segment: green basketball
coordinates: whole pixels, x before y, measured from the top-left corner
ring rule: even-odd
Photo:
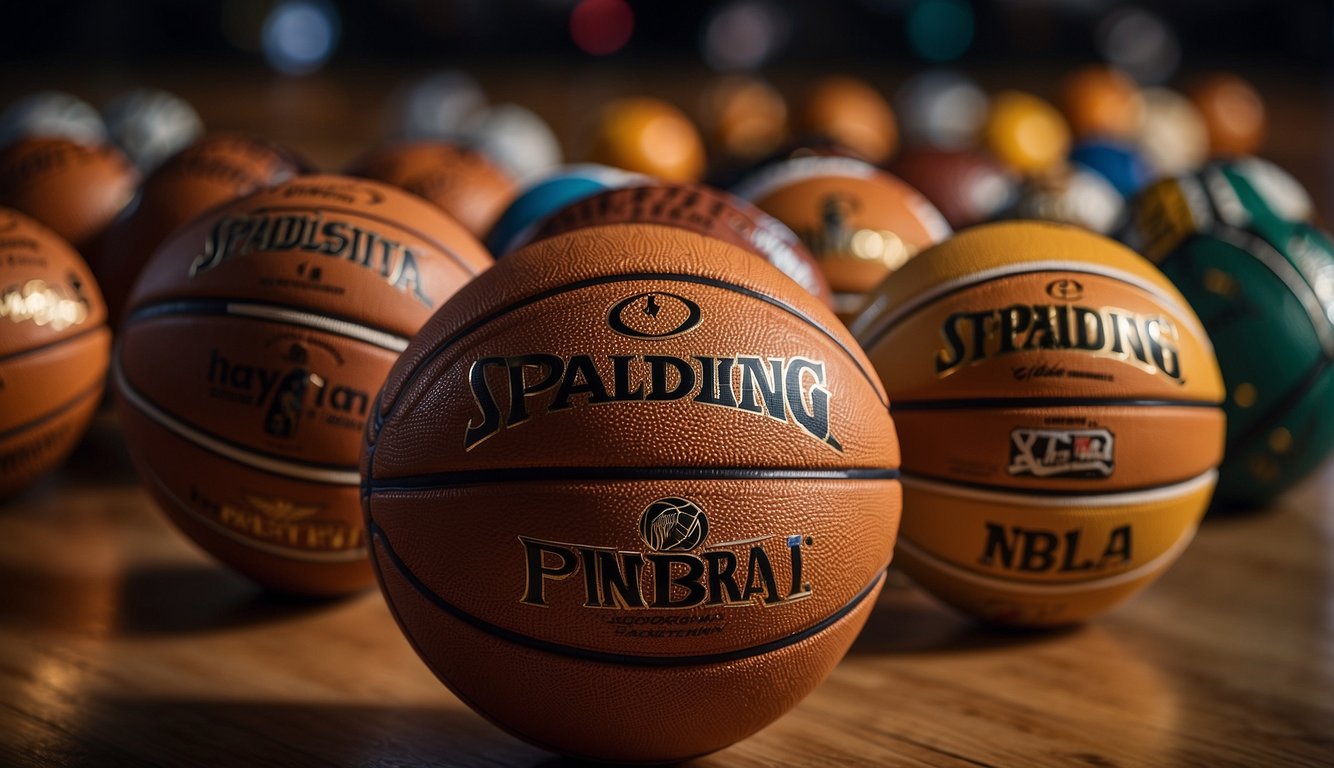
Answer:
[[[1254,157],[1210,165],[1198,173],[1160,180],[1137,197],[1121,239],[1156,263],[1186,297],[1210,333],[1228,392],[1226,447],[1214,507],[1253,507],[1270,501],[1318,467],[1334,447],[1334,273],[1334,246],[1329,237],[1308,222],[1310,207],[1299,204],[1304,193],[1285,173]],[[1275,180],[1290,182],[1295,189],[1275,185]]]

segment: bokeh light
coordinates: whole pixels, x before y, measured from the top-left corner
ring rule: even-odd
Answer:
[[[1098,50],[1107,61],[1127,72],[1140,83],[1161,84],[1171,79],[1179,65],[1181,57],[1180,43],[1169,25],[1158,15],[1138,7],[1123,7],[1112,12],[1100,22],[1096,31]]]
[[[973,9],[966,0],[919,0],[909,10],[906,18],[908,41],[913,51],[927,61],[936,62],[950,61],[961,57],[969,48],[973,41],[975,23]]]
[[[571,12],[569,25],[571,35],[576,45],[586,53],[594,55],[607,55],[622,49],[632,36],[634,25],[634,13],[625,0],[582,0]]]
[[[265,58],[273,68],[285,74],[296,75],[308,74],[318,70],[329,60],[337,46],[340,34],[340,21],[337,11],[331,4],[317,0],[284,0],[273,7],[263,24],[262,43]]]
[[[772,3],[761,0],[740,0],[719,7],[704,22],[701,44],[702,54],[707,64],[716,71],[731,72],[753,71],[764,65],[786,44],[790,30],[790,20],[786,12]]]

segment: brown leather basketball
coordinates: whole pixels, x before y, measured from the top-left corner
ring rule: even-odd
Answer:
[[[454,217],[478,238],[484,237],[517,193],[517,188],[508,175],[479,151],[452,142],[431,140],[396,144],[373,151],[353,163],[348,170],[350,174],[379,180],[401,188],[424,198]]]
[[[91,262],[102,288],[113,323],[119,321],[134,280],[161,243],[174,231],[209,208],[295,176],[303,171],[305,163],[286,148],[261,138],[240,134],[216,134],[202,139],[176,154],[147,177],[141,186],[137,202],[110,226],[103,249]]]
[[[846,651],[876,600],[896,535],[900,505],[897,441],[881,385],[857,345],[829,310],[770,265],[737,247],[678,228],[627,224],[579,229],[522,248],[465,288],[432,318],[395,365],[380,396],[363,455],[364,503],[376,571],[398,623],[431,669],[467,704],[520,738],[563,754],[613,761],[668,762],[717,750],[767,725],[818,685]]]
[[[301,594],[338,594],[370,583],[358,498],[360,436],[375,393],[406,342],[441,303],[491,263],[483,248],[458,223],[420,199],[378,182],[328,175],[300,177],[214,209],[171,236],[145,269],[132,294],[112,367],[122,421],[132,457],[146,485],[176,524],[207,551],[263,585]]]
[[[139,174],[120,150],[109,144],[86,145],[66,138],[52,137],[30,137],[18,141],[0,151],[0,205],[11,207],[41,222],[70,244],[85,258],[91,258],[101,246],[102,238],[112,221],[132,199],[139,180]]]
[[[762,167],[731,190],[793,229],[819,261],[834,294],[835,306],[841,318],[848,321],[861,307],[866,293],[920,250],[946,238],[952,231],[943,217],[920,193],[895,177],[867,163],[847,157],[817,155],[794,158]]]
[[[705,185],[674,182],[658,182],[605,191],[569,205],[545,221],[533,237],[534,241],[583,227],[622,223],[642,223],[678,227],[730,243],[763,258],[828,306],[833,306],[832,293],[819,265],[797,236],[786,225],[742,199]]]
[[[13,210],[0,208],[0,499],[16,493],[62,462],[79,441],[101,398],[109,353],[110,339],[104,306],[89,268],[70,246],[46,227]]]

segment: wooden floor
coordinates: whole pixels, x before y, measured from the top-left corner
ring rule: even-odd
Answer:
[[[67,468],[0,509],[0,766],[558,766],[568,764],[501,733],[452,697],[417,659],[375,591],[337,602],[303,602],[267,595],[199,553],[152,505],[123,456],[114,419],[104,414]],[[1256,514],[1208,519],[1182,560],[1141,597],[1085,627],[1061,632],[1014,633],[978,627],[938,604],[900,576],[894,579],[853,650],[822,687],[766,731],[699,762],[698,766],[847,765],[1127,766],[1334,765],[1334,464],[1277,505]]]
[[[156,510],[125,460],[116,423],[104,414],[66,468],[0,509],[0,766],[561,766],[567,763],[505,735],[466,708],[433,678],[395,627],[378,592],[335,602],[294,601],[265,594],[200,553]],[[791,712],[754,737],[696,763],[700,766],[953,765],[1018,766],[1229,766],[1334,765],[1334,468],[1333,464],[1279,503],[1258,513],[1207,520],[1193,545],[1159,583],[1131,603],[1079,629],[1052,633],[1014,633],[982,628],[951,612],[896,574],[854,649],[823,686]],[[336,167],[370,144],[379,125],[373,112],[392,82],[372,78],[351,89],[317,80],[255,88],[240,81],[192,93],[186,73],[157,80],[198,102],[211,126],[257,130],[296,145],[326,167]],[[1299,97],[1278,96],[1279,133],[1268,154],[1297,172],[1328,214],[1331,188],[1328,100]],[[497,96],[551,105],[585,81],[575,76],[567,83],[529,81]],[[80,92],[79,73],[1,87],[2,91],[62,86]],[[122,83],[104,76],[86,96],[109,95]]]

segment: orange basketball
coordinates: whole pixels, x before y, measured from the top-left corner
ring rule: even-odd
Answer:
[[[164,240],[179,227],[216,205],[288,179],[303,172],[305,163],[286,148],[261,138],[239,134],[217,134],[203,138],[171,157],[144,180],[136,203],[112,224],[107,233],[105,245],[91,263],[103,289],[112,322],[119,321],[131,288],[140,271]]]
[[[1109,239],[1072,227],[1033,221],[976,226],[923,253],[879,287],[851,328],[884,379],[904,445],[905,517],[897,561],[920,583],[950,603],[988,620],[1033,625],[1071,623],[1094,616],[1137,592],[1164,572],[1188,544],[1212,494],[1223,447],[1222,380],[1207,334],[1183,297],[1149,261]]]
[[[805,156],[763,167],[731,190],[793,229],[818,260],[834,294],[835,307],[841,319],[848,320],[861,308],[865,293],[923,249],[950,235],[951,228],[935,207],[913,188],[888,173],[860,160],[835,156]]]
[[[394,185],[424,198],[455,218],[479,239],[485,235],[517,194],[517,188],[511,178],[480,151],[446,141],[429,140],[396,144],[373,151],[354,162],[347,172]]]
[[[578,230],[537,242],[509,256],[458,294],[426,325],[389,374],[363,451],[364,503],[376,569],[390,607],[424,661],[461,699],[509,732],[558,753],[601,760],[665,763],[717,750],[762,728],[815,688],[845,653],[875,602],[894,543],[900,505],[897,443],[881,387],[860,350],[828,309],[771,266],[735,246],[677,228],[622,223]]]
[[[329,175],[300,177],[216,208],[173,234],[146,267],[131,296],[112,370],[130,454],[144,481],[171,519],[204,549],[261,584],[299,594],[338,594],[365,586],[371,581],[358,499],[360,437],[374,394],[408,339],[443,301],[491,263],[483,248],[459,224],[423,200],[381,183]]]
[[[62,462],[81,438],[101,398],[109,353],[110,340],[104,305],[88,267],[70,245],[43,226],[16,211],[0,208],[0,499],[16,493]]]
[[[16,142],[0,151],[0,205],[11,207],[39,221],[69,243],[85,258],[92,258],[102,244],[102,238],[111,222],[131,202],[139,181],[139,174],[120,150],[109,144],[87,145],[69,139],[56,137],[29,137]]]
[[[772,264],[828,306],[833,307],[832,293],[819,265],[797,236],[785,225],[748,202],[722,191],[700,184],[658,182],[608,190],[571,204],[550,217],[540,226],[530,242],[584,227],[620,223],[639,223],[678,227],[722,240],[751,252]]]

